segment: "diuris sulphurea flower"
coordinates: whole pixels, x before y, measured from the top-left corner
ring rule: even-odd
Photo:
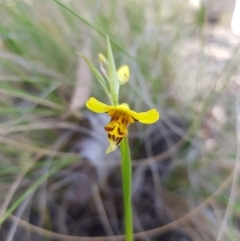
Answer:
[[[104,127],[105,131],[107,132],[110,145],[106,151],[106,155],[107,154],[115,150],[122,140],[122,139],[128,135],[128,125],[137,121],[138,121],[144,124],[151,124],[155,122],[159,119],[159,114],[156,109],[152,109],[146,112],[142,112],[138,113],[130,109],[128,104],[124,103],[116,106],[110,106],[103,103],[92,97],[86,103],[87,107],[94,112],[99,113],[107,113],[111,118],[110,122]]]

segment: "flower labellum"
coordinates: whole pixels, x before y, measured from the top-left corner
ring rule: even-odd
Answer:
[[[114,106],[109,106],[103,103],[92,97],[87,101],[86,105],[91,111],[98,113],[107,113],[111,118],[110,122],[104,127],[105,131],[107,132],[110,145],[106,151],[106,155],[107,154],[115,150],[117,146],[121,143],[122,139],[128,135],[128,129],[127,129],[129,124],[138,121],[144,124],[151,124],[155,122],[159,119],[159,114],[156,109],[152,109],[146,112],[142,112],[138,113],[133,111],[129,108],[128,104],[124,103],[120,105]]]

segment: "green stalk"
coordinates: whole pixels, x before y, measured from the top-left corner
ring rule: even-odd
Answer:
[[[114,105],[116,106],[118,105],[119,87],[119,83],[116,69],[114,60],[112,51],[110,42],[108,37],[107,35],[107,40],[108,64],[108,71],[109,83],[110,91],[112,95],[112,100]]]
[[[133,241],[133,230],[132,209],[132,170],[131,155],[129,147],[129,145],[127,137],[124,137],[120,145],[121,154],[122,162],[122,175],[123,189],[124,207],[124,211],[125,229],[126,241]]]

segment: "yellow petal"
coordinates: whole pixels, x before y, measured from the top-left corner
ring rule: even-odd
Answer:
[[[122,103],[121,105],[115,106],[111,106],[113,107],[110,112],[107,113],[111,116],[113,116],[117,110],[120,110],[127,113],[130,113],[130,109],[127,103]]]
[[[116,150],[116,149],[120,144],[123,138],[124,137],[119,138],[121,137],[117,137],[113,135],[108,134],[108,136],[109,144],[110,144],[106,151],[106,155],[107,154],[111,152]]]
[[[128,81],[130,74],[129,67],[127,65],[123,65],[125,66],[120,67],[117,72],[119,82],[121,85]]]
[[[138,113],[130,110],[129,112],[132,117],[138,121],[145,124],[151,124],[155,122],[159,119],[159,113],[156,109],[152,109],[146,112],[142,112]]]
[[[106,154],[109,154],[111,152],[115,151],[115,150],[117,146],[114,147],[111,145],[110,144],[106,151]]]
[[[109,106],[103,103],[92,97],[86,102],[86,106],[91,110],[94,112],[99,113],[104,113],[109,111],[115,108],[114,106]]]
[[[110,154],[109,153],[114,151],[116,148],[113,149],[111,145],[110,144],[106,151],[106,154]]]
[[[117,147],[116,142],[114,141],[110,138],[108,138],[110,146],[109,144],[109,146],[106,151],[106,154],[109,154],[111,152],[115,151],[115,150]]]
[[[104,128],[107,133],[116,138],[122,138],[128,135],[128,128],[127,130],[128,118],[129,120],[127,113],[126,116],[119,116],[117,120],[113,120],[108,123]],[[116,119],[116,116],[115,117]]]

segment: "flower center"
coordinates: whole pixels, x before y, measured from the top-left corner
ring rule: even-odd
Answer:
[[[104,128],[107,133],[116,137],[124,137],[128,135],[128,132],[127,128],[129,121],[129,114],[125,112],[120,110],[116,110],[111,116],[112,117],[111,120]]]

